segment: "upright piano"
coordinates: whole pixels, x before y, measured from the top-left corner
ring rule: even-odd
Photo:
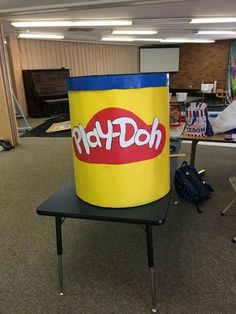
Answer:
[[[34,117],[40,117],[50,115],[50,111],[55,114],[61,112],[66,104],[68,107],[68,96],[66,86],[66,80],[69,76],[69,69],[62,68],[60,69],[45,69],[27,70],[23,70],[23,77],[27,104],[29,116]]]

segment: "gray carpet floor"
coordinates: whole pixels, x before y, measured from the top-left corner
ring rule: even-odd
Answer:
[[[0,314],[31,314],[35,313],[52,314],[98,313],[105,314],[145,314],[151,311],[151,300],[149,286],[149,273],[147,265],[145,233],[140,226],[134,225],[67,219],[63,226],[65,295],[58,296],[54,219],[36,215],[36,207],[61,186],[72,178],[73,174],[70,138],[21,138],[21,144],[11,151],[0,153],[0,305]],[[198,214],[193,205],[180,200],[173,191],[167,222],[162,226],[153,228],[159,313],[164,314],[183,314],[187,313],[202,314],[236,314],[236,277],[235,273],[236,253],[236,245],[230,241],[236,230],[236,207],[233,206],[227,216],[221,216],[220,211],[234,198],[234,192],[230,187],[228,178],[236,174],[236,148],[198,146],[196,165],[198,169],[207,168],[206,179],[215,189],[214,196],[203,205],[204,214]],[[184,143],[181,150],[187,152],[189,158],[190,145]]]

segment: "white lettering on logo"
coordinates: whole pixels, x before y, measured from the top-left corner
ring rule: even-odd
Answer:
[[[78,127],[74,127],[72,131],[72,137],[75,141],[76,146],[78,150],[79,154],[82,154],[82,149],[81,144],[83,144],[84,150],[89,156],[91,148],[102,147],[102,143],[101,139],[105,140],[105,150],[111,150],[113,141],[114,138],[118,138],[120,148],[127,148],[133,145],[141,146],[146,145],[151,149],[154,147],[156,151],[158,149],[162,139],[162,132],[158,129],[159,121],[157,117],[154,118],[150,133],[147,129],[138,128],[138,126],[134,119],[127,117],[122,117],[114,120],[107,120],[106,131],[103,130],[99,121],[95,121],[95,128],[91,131],[86,132],[83,126],[79,123]],[[114,131],[114,126],[119,126],[119,131]],[[127,130],[129,127],[129,138],[127,138]]]
[[[129,147],[135,143],[135,135],[138,129],[136,122],[131,118],[127,117],[122,117],[124,118],[119,118],[114,120],[112,123],[114,125],[119,125],[120,127],[120,131],[119,135],[120,137],[119,142],[120,140],[120,146],[123,148]],[[130,139],[126,140],[126,133],[127,133],[126,129],[128,125],[131,125],[133,128],[133,134]]]

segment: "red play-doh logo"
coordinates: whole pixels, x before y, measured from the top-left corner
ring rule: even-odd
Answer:
[[[89,163],[118,164],[124,164],[152,159],[160,154],[161,154],[166,142],[166,131],[164,126],[159,122],[158,117],[154,117],[151,125],[147,125],[143,120],[133,113],[127,110],[119,108],[112,107],[101,110],[94,115],[85,127],[80,124],[72,129],[72,135],[73,147],[76,157],[81,161]]]

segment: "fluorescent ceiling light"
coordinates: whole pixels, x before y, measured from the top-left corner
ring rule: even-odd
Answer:
[[[72,26],[72,22],[70,21],[31,21],[27,22],[12,22],[11,25],[15,27],[65,27],[69,26],[68,27]]]
[[[162,40],[158,38],[143,38],[127,37],[102,37],[101,41],[125,41],[129,42],[140,41],[157,42],[159,42]]]
[[[64,37],[63,35],[49,34],[39,34],[27,33],[23,33],[25,34],[20,34],[19,33],[18,38],[27,38],[44,39],[63,39]]]
[[[202,31],[198,31],[197,34],[201,34],[205,35],[204,34],[208,35],[211,34],[209,35],[213,34],[211,35],[224,34],[236,34],[236,31],[228,30],[200,30]]]
[[[73,26],[125,26],[132,25],[132,21],[130,20],[79,20],[81,21],[77,21],[73,22]]]
[[[236,22],[236,17],[221,17],[219,18],[194,18],[189,22],[193,24],[208,23],[229,23]]]
[[[161,39],[160,42],[167,43],[212,43],[216,41],[213,40],[197,39],[187,39],[175,38],[171,39],[171,38],[169,39]]]
[[[77,21],[38,21],[12,22],[11,25],[15,27],[66,27],[85,26],[125,26],[132,25],[132,21],[130,20],[79,20]]]
[[[146,0],[140,1],[142,0],[132,1],[133,0],[127,2],[131,2],[127,4],[130,5],[145,5],[154,4],[171,3],[180,2],[184,2],[187,0]]]
[[[159,38],[135,38],[134,41],[146,41],[155,42],[159,42],[162,40]]]
[[[125,41],[130,42],[134,41],[134,38],[130,37],[102,37],[101,40],[104,41]]]
[[[114,30],[113,29],[112,34],[123,35],[152,35],[157,34],[157,31],[155,30],[140,30],[136,29],[138,30]]]

